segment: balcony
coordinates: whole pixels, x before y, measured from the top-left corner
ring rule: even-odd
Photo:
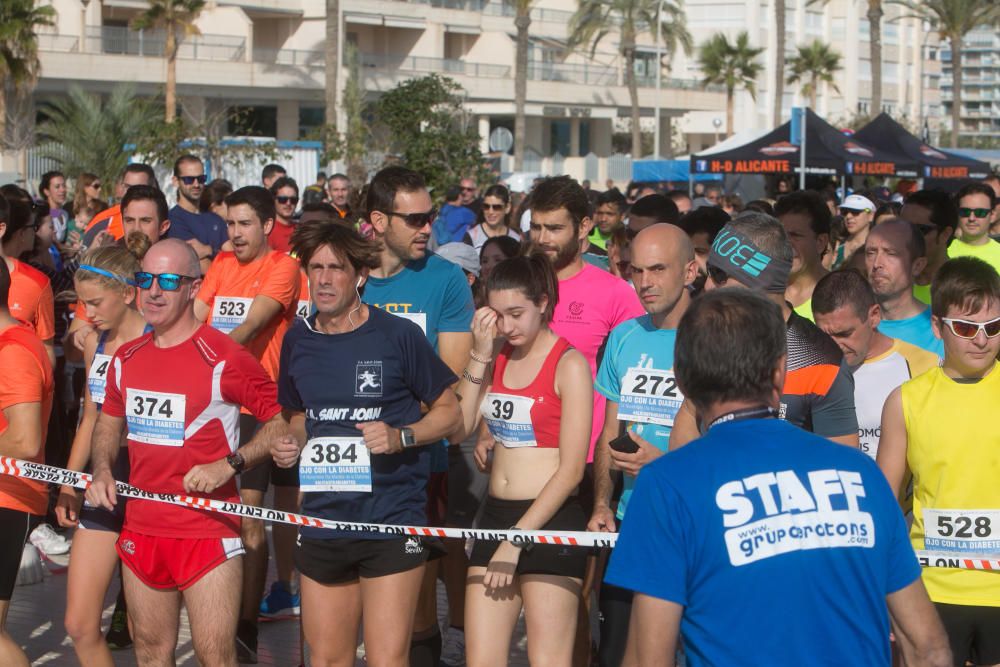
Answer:
[[[445,59],[414,56],[380,56],[369,54],[360,54],[360,67],[374,69],[429,73],[440,73],[448,75],[459,75],[477,78],[486,78],[505,79],[511,76],[512,67],[500,65],[475,63],[452,59]]]
[[[620,85],[618,68],[609,66],[582,64],[550,63],[539,62],[528,62],[528,79],[534,81],[541,81],[564,82],[595,86],[615,86]]]
[[[91,53],[153,57],[164,57],[166,39],[164,31],[138,31],[122,26],[89,26],[86,32],[85,51]],[[183,38],[178,48],[178,58],[185,59],[238,62],[245,60],[245,39],[241,37],[222,35],[201,34]],[[52,36],[58,40],[63,40],[64,45],[68,36]],[[40,42],[39,48],[44,51],[46,45]],[[65,51],[65,49],[54,48],[50,50]],[[74,37],[74,42],[79,41]]]

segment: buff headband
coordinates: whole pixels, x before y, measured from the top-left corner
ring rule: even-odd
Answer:
[[[88,265],[79,265],[78,270],[86,271],[110,278],[117,281],[122,282],[128,285],[136,286],[136,282],[132,279],[124,276],[119,275],[105,269]]]
[[[792,262],[772,257],[762,251],[749,239],[738,231],[729,223],[716,235],[707,262],[709,266],[719,270],[748,287],[770,293],[784,294],[787,284]]]

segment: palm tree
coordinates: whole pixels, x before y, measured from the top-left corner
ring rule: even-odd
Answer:
[[[962,90],[962,43],[965,35],[976,27],[983,25],[996,25],[1000,20],[1000,3],[994,0],[890,0],[896,4],[902,5],[911,13],[907,16],[930,23],[938,32],[941,39],[947,39],[950,45],[952,60],[952,110],[951,147],[957,148],[960,129]]]
[[[331,133],[337,124],[337,95],[340,66],[340,32],[339,27],[340,15],[339,0],[326,0],[326,19],[325,23],[326,37],[324,46],[325,64],[325,113],[324,122],[326,127],[324,135]],[[325,136],[324,140],[328,143],[330,138]]]
[[[727,95],[727,137],[733,133],[734,123],[734,97],[737,87],[744,87],[755,100],[756,93],[756,79],[764,68],[756,59],[765,49],[750,47],[748,34],[744,31],[738,34],[735,41],[731,43],[723,33],[716,33],[699,48],[698,61],[704,77],[704,84],[724,85]]]
[[[40,62],[38,58],[37,28],[54,25],[56,13],[52,6],[35,6],[34,0],[3,0],[0,4],[0,148],[6,143],[7,99],[7,84],[11,83],[17,89],[23,89],[33,85],[40,71]]]
[[[526,122],[525,111],[527,80],[530,18],[531,6],[534,0],[515,0],[516,51],[515,70],[515,117],[514,140],[515,171],[521,171],[523,167],[524,156],[526,149]]]
[[[841,56],[828,45],[817,39],[810,43],[797,47],[797,55],[790,60],[791,72],[786,80],[788,84],[802,83],[801,94],[809,98],[809,107],[815,110],[819,82],[827,82],[835,91],[840,91],[834,83],[834,74],[841,69]]]
[[[143,30],[161,27],[165,29],[165,55],[167,66],[165,93],[165,121],[172,124],[176,117],[176,61],[179,44],[178,34],[182,37],[199,34],[199,29],[193,24],[206,4],[206,0],[150,0],[150,6],[132,21],[132,29]]]
[[[773,125],[777,128],[781,123],[784,90],[786,37],[786,0],[774,0],[775,12],[776,54],[775,67],[775,75],[773,105]]]
[[[136,144],[153,133],[158,122],[159,110],[150,100],[136,97],[135,90],[131,84],[118,84],[106,98],[87,92],[77,86],[71,86],[67,96],[46,104],[43,110],[46,118],[38,127],[37,134],[42,143],[43,154],[57,162],[66,174],[74,175],[84,172],[96,173],[104,183],[112,183],[128,163],[130,153],[125,150],[125,145]]]
[[[679,47],[689,54],[692,48],[692,38],[687,29],[681,0],[579,0],[579,7],[571,19],[569,44],[571,48],[589,43],[592,57],[602,39],[614,30],[619,33],[619,51],[625,63],[625,79],[631,101],[632,155],[640,158],[642,154],[641,145],[640,110],[638,96],[638,87],[635,75],[636,38],[641,33],[655,34],[657,20],[660,19],[660,34],[666,53],[671,56]],[[656,67],[662,67],[662,63],[657,62]]]

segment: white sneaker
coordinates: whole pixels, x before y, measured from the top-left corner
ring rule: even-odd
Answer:
[[[21,586],[35,584],[41,582],[44,578],[45,569],[38,551],[32,544],[25,544],[23,550],[16,581],[16,585]]]
[[[28,540],[43,553],[47,555],[60,555],[68,553],[71,546],[71,542],[54,531],[54,530],[49,524],[43,523],[33,530]]]
[[[447,667],[462,667],[466,666],[465,639],[464,631],[450,626],[445,633],[442,649],[441,664]]]

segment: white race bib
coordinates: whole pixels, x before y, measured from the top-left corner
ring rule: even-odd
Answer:
[[[165,393],[128,388],[125,409],[127,425],[130,439],[147,444],[180,447],[184,445],[185,431],[185,417],[186,395]]]
[[[360,437],[317,437],[309,440],[301,453],[299,469],[300,490],[304,492],[372,492],[370,452]]]
[[[104,354],[96,354],[88,371],[88,387],[93,401],[98,404],[103,404],[105,399],[107,374],[110,368],[112,356]]]
[[[309,300],[300,300],[297,304],[296,312],[296,316],[300,318],[307,319],[311,311],[311,304]]]
[[[535,402],[533,398],[499,393],[489,393],[481,407],[481,412],[491,433],[497,441],[507,448],[532,447],[537,446],[530,413],[531,409]]]
[[[403,312],[394,312],[392,314],[416,323],[424,334],[426,337],[427,331],[427,317],[426,313],[416,312],[409,313]]]
[[[620,420],[655,424],[672,427],[677,413],[685,397],[677,387],[675,376],[672,370],[664,370],[641,368],[629,368],[622,381],[618,411],[618,416]]]
[[[1000,554],[1000,510],[978,510],[924,509],[923,513],[925,541],[925,549],[932,550],[989,554]]]
[[[239,326],[245,321],[250,309],[253,299],[240,297],[216,296],[214,300],[211,321],[211,326],[220,331],[227,334]]]

